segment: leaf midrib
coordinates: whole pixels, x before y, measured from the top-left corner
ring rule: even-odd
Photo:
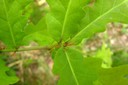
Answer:
[[[13,32],[11,25],[9,21],[9,18],[6,6],[5,0],[3,0],[4,5],[5,13],[7,19],[7,23],[9,27],[9,30],[11,35],[12,41],[15,47],[16,45],[16,44]]]
[[[74,38],[76,38],[84,31],[94,23],[100,19],[101,18],[108,14],[116,8],[117,8],[127,2],[128,0],[124,0],[123,2],[116,6],[112,8],[106,12],[102,14],[102,15],[98,17],[93,21],[89,24],[83,29],[76,34],[71,40],[72,41],[76,39]]]
[[[65,51],[66,57],[67,60],[70,68],[73,76],[77,85],[80,85],[76,76],[75,72],[73,68],[70,60],[69,57],[68,53]]]
[[[70,6],[71,4],[71,0],[69,0],[68,6],[65,14],[64,21],[62,27],[61,38],[63,38],[63,36],[65,29],[67,19],[69,11]]]

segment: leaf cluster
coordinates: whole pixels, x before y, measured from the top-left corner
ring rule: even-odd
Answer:
[[[112,68],[113,67],[107,68],[102,68],[101,65],[103,61],[99,57],[95,58],[87,58],[83,57],[82,51],[77,49],[77,47],[81,42],[83,39],[88,38],[99,32],[105,31],[107,23],[112,22],[117,22],[128,23],[128,0],[94,0],[96,1],[88,0],[47,0],[50,10],[51,11],[45,15],[37,24],[33,24],[32,22],[28,23],[29,19],[29,18],[24,12],[25,7],[29,6],[29,5],[32,0],[1,0],[0,3],[0,40],[6,45],[7,49],[8,49],[12,48],[17,49],[21,46],[25,45],[32,41],[36,41],[39,45],[44,46],[48,46],[48,47],[52,54],[54,62],[53,72],[58,75],[60,76],[60,78],[58,82],[58,85],[127,85],[128,83],[127,77],[128,73],[127,69],[128,65],[121,66]],[[103,49],[103,53],[105,51],[104,47]],[[3,84],[1,85],[5,85],[7,84]]]

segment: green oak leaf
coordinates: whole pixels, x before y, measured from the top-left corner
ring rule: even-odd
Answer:
[[[85,8],[85,16],[81,22],[81,25],[80,25],[82,29],[71,39],[71,42],[74,43],[78,44],[79,43],[85,38],[87,38],[98,32],[104,31],[105,29],[106,24],[108,24],[110,22],[115,22],[128,23],[128,11],[127,13],[128,9],[128,0],[95,0],[93,5],[93,2],[91,5],[87,5]]]
[[[102,60],[100,58],[96,58],[90,57],[84,58],[80,52],[73,48],[60,48],[56,53],[54,60],[54,66],[53,71],[57,76],[58,74],[60,78],[58,82],[58,85],[110,85],[127,85],[128,83],[128,65],[121,66],[117,67],[107,68],[102,68]]]
[[[99,81],[101,85],[128,85],[128,65],[123,65],[121,66],[115,67],[107,69],[103,69],[99,72],[99,76],[98,83]]]
[[[84,68],[83,59],[84,61],[82,54],[77,51],[73,49],[69,48],[66,49],[60,48],[56,53],[54,60],[54,64],[53,71],[54,73],[60,76],[60,80],[58,81],[58,85],[83,85],[85,83],[85,79],[83,79],[87,76],[85,75],[84,74]]]
[[[23,16],[23,9],[27,4],[28,6],[28,2],[29,4],[31,0],[0,0],[0,40],[4,43],[5,43],[8,48],[12,48],[16,47],[15,48],[21,45],[22,44],[22,40],[25,35],[24,30],[26,26],[27,22],[27,16],[26,18],[24,14]],[[23,6],[23,2],[24,4],[25,6]]]
[[[101,66],[102,64],[102,60],[98,58],[88,57],[86,58],[84,58],[84,69],[85,75],[84,73],[85,77],[84,78],[86,82],[83,84],[81,85],[87,85],[85,84],[89,85],[93,85],[94,82],[98,79],[100,70],[102,70]]]
[[[0,85],[8,85],[13,84],[17,82],[18,82],[19,79],[15,76],[11,76],[7,75],[7,73],[5,72],[9,71],[9,68],[5,66],[5,62],[1,59],[0,60]]]
[[[94,58],[86,58],[84,59],[83,55],[77,50],[73,48],[60,48],[56,53],[54,60],[54,64],[53,71],[57,76],[58,74],[60,78],[58,82],[58,85],[93,85],[93,81],[96,81],[98,77],[98,74],[101,68],[102,61],[100,59]]]
[[[80,32],[80,24],[79,26],[80,21],[84,16],[84,12],[83,8],[86,3],[88,3],[88,0],[47,0],[48,3],[50,7],[51,12],[46,15],[47,27],[49,32],[54,39],[59,42],[59,41],[64,40],[62,41],[66,41],[73,37],[79,30]]]
[[[23,40],[24,44],[26,44],[26,45],[33,41],[37,42],[39,45],[44,45],[42,46],[46,45],[50,45],[54,43],[54,41],[50,36],[47,31],[47,25],[46,27],[45,17],[43,18],[36,24],[31,23],[26,27],[25,31],[26,35]]]
[[[85,80],[91,83],[86,83],[83,85],[87,84],[88,85],[128,85],[128,65],[124,65],[116,67],[108,68],[103,68],[101,67],[102,63],[102,60],[97,58],[89,57],[90,58],[85,58],[84,61],[85,68],[86,74],[84,74],[88,77],[85,77]]]

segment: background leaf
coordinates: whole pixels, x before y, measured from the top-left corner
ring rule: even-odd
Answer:
[[[94,57],[99,58],[103,60],[102,65],[103,68],[111,68],[112,64],[112,50],[111,52],[110,48],[108,48],[106,44],[103,44],[101,49],[97,51],[97,52],[94,56]]]

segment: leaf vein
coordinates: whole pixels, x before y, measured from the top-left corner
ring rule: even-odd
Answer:
[[[16,42],[15,41],[14,36],[11,25],[9,21],[9,18],[6,6],[5,0],[3,0],[5,12],[7,20],[7,24],[8,24],[11,35],[13,44],[15,45],[13,46],[16,46]]]
[[[64,21],[62,27],[61,38],[63,38],[63,36],[65,28],[68,15],[69,11],[69,8],[71,4],[71,0],[70,0],[68,4],[68,6],[65,14]]]
[[[72,73],[77,85],[79,85],[79,83],[75,73],[70,60],[67,52],[65,52],[68,63]]]

